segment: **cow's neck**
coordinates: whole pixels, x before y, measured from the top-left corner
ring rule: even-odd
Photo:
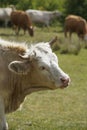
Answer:
[[[6,107],[6,113],[12,112],[16,110],[18,107],[19,109],[20,104],[24,101],[26,95],[31,94],[33,92],[44,90],[47,90],[47,88],[43,86],[44,87],[37,85],[39,84],[36,85],[35,83],[35,85],[31,83],[31,79],[30,77],[29,79],[30,75],[25,75],[27,76],[22,75],[24,76],[19,76],[18,74],[18,76],[13,74],[13,77],[12,75],[10,81],[12,81],[8,84],[10,84],[10,88],[12,91],[7,97],[7,99],[5,99],[7,103],[5,104],[7,104]]]
[[[10,78],[9,82],[10,80],[9,85],[9,89],[11,89],[11,93],[10,93],[4,98],[5,104],[5,109],[6,113],[12,112],[19,108],[20,104],[24,101],[26,95],[27,95],[35,91],[37,91],[37,89],[32,89],[32,87],[29,83],[29,80],[26,78],[29,76],[21,76],[17,75],[19,76],[12,74],[14,75],[12,75],[8,78]]]

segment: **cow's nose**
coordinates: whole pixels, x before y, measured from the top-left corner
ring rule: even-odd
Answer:
[[[63,78],[65,77],[59,79],[63,82],[61,83],[68,83],[69,82],[69,78]]]
[[[70,78],[66,77],[68,78],[61,77],[63,78],[60,78],[61,81],[63,86],[61,87],[67,87],[70,81]]]

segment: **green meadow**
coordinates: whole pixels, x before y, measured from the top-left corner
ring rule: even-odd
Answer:
[[[58,36],[58,40],[52,48],[54,52],[58,56],[59,62],[59,64],[64,71],[70,75],[71,81],[70,86],[64,89],[59,89],[52,91],[51,90],[45,91],[40,91],[27,96],[21,108],[14,112],[7,115],[6,114],[7,121],[9,125],[9,130],[87,130],[87,47],[86,42],[82,41],[74,34],[73,33],[72,40],[71,42],[69,39],[65,39],[63,31],[64,30],[60,27],[41,28],[35,27],[34,30],[34,37],[30,37],[28,33],[27,32],[24,36],[22,31],[21,31],[19,36],[16,36],[14,32],[11,28],[0,28],[0,37],[5,39],[7,40],[19,42],[25,42],[28,44],[30,44],[44,41],[45,42],[50,41],[53,37]]]

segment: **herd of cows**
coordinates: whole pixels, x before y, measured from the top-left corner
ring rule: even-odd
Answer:
[[[25,34],[26,29],[29,33],[31,37],[32,36],[34,35],[33,27],[33,23],[38,23],[42,24],[46,26],[49,26],[50,23],[53,19],[61,17],[62,13],[58,11],[48,11],[32,10],[31,9],[24,11],[20,10],[16,10],[14,6],[12,6],[8,8],[0,8],[0,21],[4,21],[5,22],[5,26],[7,27],[9,20],[13,26],[14,25],[15,25],[14,29],[15,29],[16,34],[19,34],[19,31],[21,27],[24,31]]]
[[[37,44],[35,44],[29,47],[23,43],[21,44],[0,39],[0,130],[8,130],[8,127],[5,114],[8,113],[15,111],[20,105],[24,100],[25,96],[29,94],[36,91],[45,90],[51,89],[52,90],[59,88],[64,88],[68,86],[70,82],[70,77],[60,68],[58,64],[58,60],[57,55],[53,53],[51,48],[52,44],[56,41],[56,36],[55,38],[51,40],[52,41],[46,43],[42,42]],[[49,24],[51,19],[53,19],[57,17],[60,17],[60,13],[56,11],[50,12],[46,11],[28,10],[26,12],[22,11],[20,11],[10,8],[0,8],[0,20],[1,20],[5,21],[5,25],[7,25],[8,21],[11,20],[16,29],[18,34],[21,27],[25,32],[27,29],[31,37],[32,35],[33,37],[34,33],[32,23],[32,22],[36,22],[38,21],[45,24],[47,27]],[[79,37],[83,39],[87,39],[87,33],[86,20],[78,16],[70,15],[65,19],[65,35],[67,38],[67,32],[69,32],[70,37],[73,32],[76,32],[78,36]]]
[[[25,11],[20,10],[16,10],[14,6],[10,6],[12,7],[4,8],[0,8],[0,21],[4,21],[5,22],[5,26],[7,26],[9,21],[11,22],[14,27],[15,31],[16,34],[18,35],[21,28],[24,30],[24,35],[26,30],[29,32],[30,36],[34,36],[34,32],[33,25],[35,23],[39,23],[44,25],[48,27],[49,26],[51,21],[58,18],[62,17],[62,13],[58,11],[47,11],[35,10],[29,9]],[[69,35],[70,39],[73,32],[77,33],[78,37],[82,39],[87,40],[87,27],[86,20],[83,18],[79,16],[74,15],[70,15],[65,18],[64,29],[64,33],[66,38],[69,31]]]

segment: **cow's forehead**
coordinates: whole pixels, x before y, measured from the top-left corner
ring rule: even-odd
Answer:
[[[43,43],[39,43],[33,46],[32,46],[27,50],[25,55],[29,56],[27,57],[32,57],[32,55],[35,55],[35,59],[39,59],[39,63],[40,61],[43,62],[41,61],[49,63],[50,62],[54,62],[58,63],[58,59],[56,55],[56,54],[53,53],[51,48],[49,44],[50,43],[45,43],[41,42]]]
[[[43,42],[39,43],[35,45],[31,45],[29,48],[28,50],[27,48],[26,54],[29,55],[34,51],[37,53],[39,52],[40,53],[40,52],[43,53],[52,52],[52,48],[51,50],[49,43],[46,43]],[[41,55],[42,54],[40,54],[40,55]]]
[[[39,53],[39,50],[37,54],[36,52],[37,57],[36,57],[38,60],[40,64],[42,62],[49,65],[50,66],[52,62],[56,62],[54,63],[58,64],[58,59],[55,53],[51,52],[44,52],[40,51]]]
[[[47,60],[53,62],[57,62],[58,64],[58,59],[56,55],[57,54],[50,52],[52,53],[47,53],[46,55],[46,53],[41,57],[45,60]]]

